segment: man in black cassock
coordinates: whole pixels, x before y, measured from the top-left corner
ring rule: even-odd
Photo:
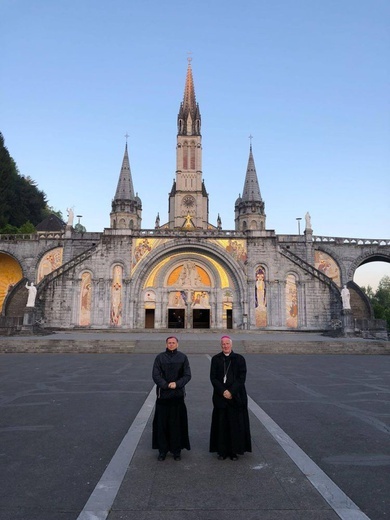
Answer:
[[[228,336],[222,336],[221,341],[222,352],[214,356],[211,362],[210,379],[214,389],[212,399],[214,408],[213,408],[210,438],[210,452],[218,452],[218,460],[225,460],[228,456],[232,460],[238,460],[238,455],[247,452],[251,452],[251,441],[248,408],[248,402],[245,384],[247,370],[245,358],[239,354],[234,353],[232,349],[232,339]]]
[[[158,355],[154,362],[152,376],[155,383],[157,396],[153,426],[152,447],[159,450],[158,461],[164,461],[168,452],[172,453],[176,461],[181,460],[181,449],[190,450],[190,445],[188,431],[188,420],[185,402],[185,385],[191,380],[191,371],[187,356],[178,350],[178,339],[172,335],[166,339],[166,350]]]

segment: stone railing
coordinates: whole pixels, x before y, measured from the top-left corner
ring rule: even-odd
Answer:
[[[338,244],[342,245],[344,244],[357,245],[366,246],[364,245],[386,246],[390,246],[390,239],[378,239],[356,238],[335,237],[317,236],[312,237],[313,242],[320,243],[327,243]]]
[[[61,231],[51,232],[48,231],[44,232],[39,232],[31,234],[0,234],[0,241],[25,241],[53,239],[57,240],[63,238],[65,233]]]
[[[207,229],[197,230],[171,229],[167,228],[155,229],[147,229],[137,230],[121,229],[105,228],[104,233],[105,236],[113,236],[130,235],[133,237],[141,238],[148,237],[158,238],[165,237],[208,237],[229,238],[233,237],[238,238],[245,238],[246,234],[242,231],[230,230]]]
[[[44,277],[41,282],[37,286],[38,294],[42,292],[52,281],[82,262],[93,254],[97,248],[97,245],[95,245],[90,248],[79,255],[73,258],[69,261],[63,264],[53,271]]]
[[[288,249],[280,245],[279,250],[281,254],[282,254],[304,270],[319,279],[324,283],[333,289],[336,294],[340,294],[340,290],[337,285],[333,282],[331,278],[330,278],[321,271],[320,271],[310,264],[305,261],[301,258],[293,253]]]

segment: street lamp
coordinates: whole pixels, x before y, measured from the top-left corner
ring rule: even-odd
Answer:
[[[298,233],[300,236],[300,222],[302,219],[303,218],[300,217],[296,218],[296,219],[298,223]]]

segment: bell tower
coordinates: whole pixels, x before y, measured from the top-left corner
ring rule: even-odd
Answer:
[[[188,58],[188,65],[183,100],[180,106],[177,122],[176,173],[176,177],[169,195],[169,229],[208,229],[208,195],[202,177],[201,117],[199,107],[196,101],[191,62],[193,58]]]

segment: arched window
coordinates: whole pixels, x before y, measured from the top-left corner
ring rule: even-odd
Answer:
[[[79,325],[82,326],[91,326],[91,314],[92,292],[92,280],[90,272],[85,272],[81,275],[80,290],[80,302]]]
[[[183,145],[183,169],[186,170],[188,169],[188,144],[186,141]]]
[[[120,265],[116,265],[113,269],[111,292],[110,324],[113,326],[120,326],[122,323],[122,285],[123,269]]]
[[[298,296],[296,278],[293,274],[289,274],[286,278],[285,295],[285,307],[286,323],[287,327],[292,328],[298,328]]]
[[[260,265],[255,269],[255,286],[254,290],[255,294],[255,322],[257,327],[263,327],[267,326],[267,298],[266,275],[266,271],[264,266]]]

